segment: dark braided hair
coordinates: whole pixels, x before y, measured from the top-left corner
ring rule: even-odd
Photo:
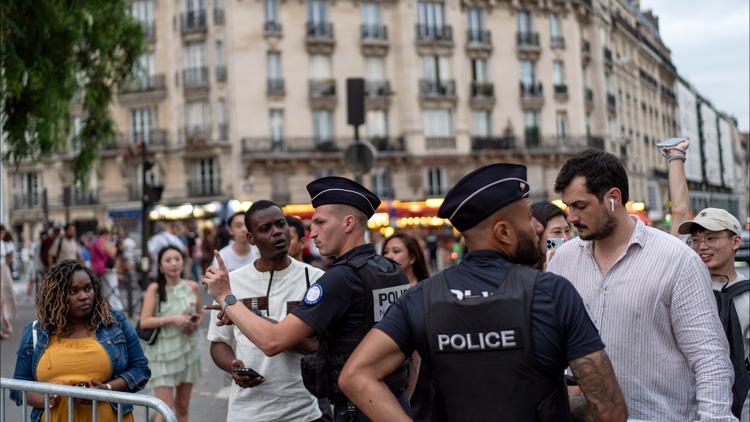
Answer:
[[[64,260],[50,268],[45,275],[40,285],[36,298],[37,317],[42,327],[49,330],[51,334],[64,336],[73,332],[68,319],[69,310],[68,295],[74,273],[80,271],[87,273],[91,280],[94,291],[94,299],[90,318],[87,322],[89,329],[94,330],[98,321],[107,326],[117,323],[111,312],[110,305],[103,295],[100,280],[90,269],[84,266],[77,260]]]

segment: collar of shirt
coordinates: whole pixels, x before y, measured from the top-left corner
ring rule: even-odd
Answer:
[[[367,244],[361,245],[353,248],[333,261],[333,264],[336,264],[345,260],[356,257],[364,255],[374,255],[375,251],[374,244]]]
[[[625,250],[626,254],[632,245],[636,244],[641,247],[644,247],[648,234],[645,224],[637,216],[629,215],[629,217],[635,221],[636,225],[632,233]],[[593,240],[584,240],[579,238],[579,247],[582,247],[588,255],[593,255]]]

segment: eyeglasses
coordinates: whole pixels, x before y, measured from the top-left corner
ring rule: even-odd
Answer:
[[[688,244],[693,248],[698,248],[701,243],[705,243],[709,248],[714,248],[716,245],[719,239],[726,238],[730,238],[734,236],[706,236],[704,240],[698,237],[693,237],[688,240]]]

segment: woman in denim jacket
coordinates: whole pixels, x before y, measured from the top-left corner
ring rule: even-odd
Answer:
[[[38,320],[26,326],[18,351],[14,379],[83,386],[109,390],[133,392],[141,390],[146,384],[150,376],[148,363],[134,329],[123,313],[112,310],[103,296],[100,281],[90,270],[74,260],[66,260],[50,268],[40,286],[36,301]],[[51,420],[67,420],[67,397],[50,396]],[[43,415],[44,399],[41,393],[28,392],[27,403],[34,408],[31,415],[34,422],[39,421]],[[116,403],[100,402],[97,407],[98,421],[116,421]],[[91,402],[75,399],[75,420],[88,420],[92,415]],[[124,421],[133,421],[132,404],[123,404]],[[11,391],[11,397],[19,406],[22,402],[20,391]]]

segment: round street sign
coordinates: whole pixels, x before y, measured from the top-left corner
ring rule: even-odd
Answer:
[[[369,172],[373,167],[375,163],[375,158],[376,150],[368,141],[360,140],[361,141],[356,141],[349,145],[344,152],[344,160],[346,168],[354,174],[357,175],[363,175]]]

